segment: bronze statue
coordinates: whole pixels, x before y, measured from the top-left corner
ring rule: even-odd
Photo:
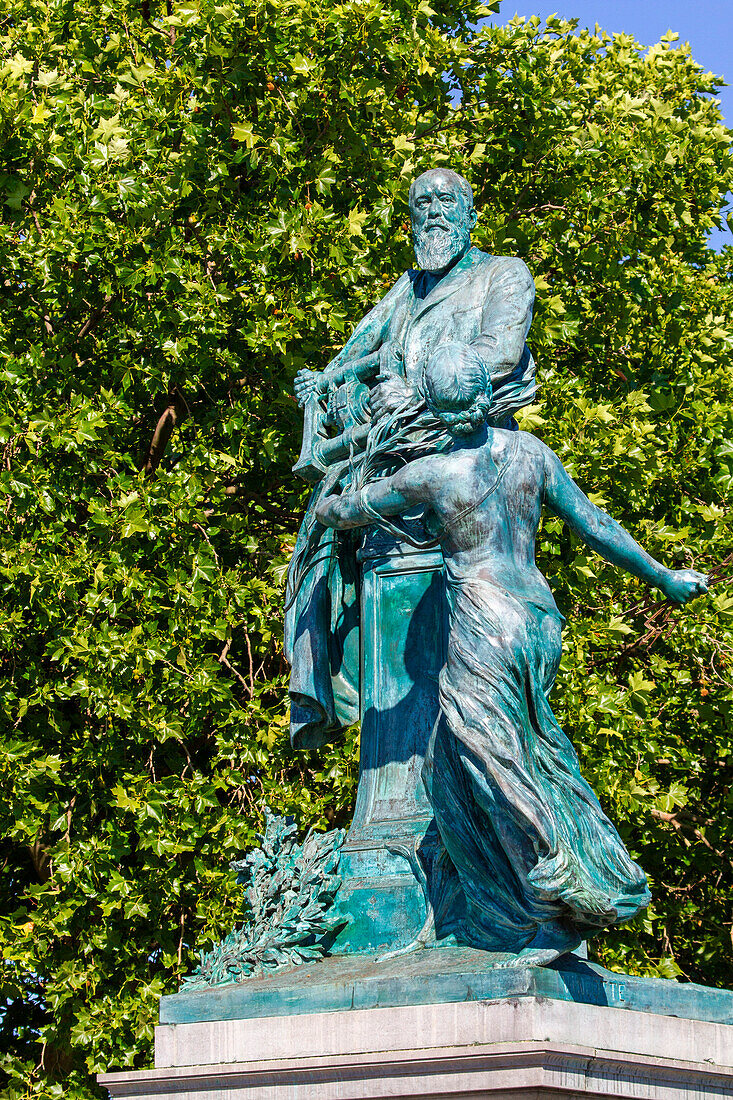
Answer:
[[[530,434],[489,426],[492,404],[490,372],[479,350],[470,344],[440,343],[424,368],[423,390],[429,412],[449,432],[452,441],[443,452],[411,460],[391,476],[368,483],[356,492],[329,495],[320,501],[315,512],[322,525],[343,530],[384,523],[420,507],[426,527],[440,544],[446,568],[450,628],[447,661],[440,675],[440,708],[423,771],[443,850],[442,888],[451,902],[434,898],[437,938],[453,935],[461,942],[507,955],[492,966],[544,965],[578,946],[582,939],[607,926],[628,920],[650,901],[644,872],[634,863],[582,775],[574,749],[554,718],[549,701],[561,655],[561,618],[547,582],[535,565],[535,539],[543,504],[560,517],[596,552],[682,603],[707,591],[707,577],[691,569],[671,571],[649,556],[619,524],[591,502],[567,474],[555,453]]]

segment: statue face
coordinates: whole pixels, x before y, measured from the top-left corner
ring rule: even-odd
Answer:
[[[450,177],[439,169],[426,173],[417,180],[410,206],[415,254],[419,266],[431,272],[440,272],[461,256],[470,247],[470,233],[476,221],[476,211],[469,207],[460,188]]]

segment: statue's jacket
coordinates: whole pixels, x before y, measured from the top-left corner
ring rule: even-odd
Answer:
[[[534,302],[534,283],[526,264],[520,258],[490,256],[474,246],[429,293],[424,294],[425,272],[408,270],[376,306],[364,317],[334,361],[334,366],[368,354],[389,341],[395,341],[403,348],[406,380],[417,387],[421,386],[423,369],[433,350],[440,344],[454,342],[470,344],[480,354],[490,373],[493,391],[492,422],[499,425],[532,400],[536,393],[535,366],[526,343]]]
[[[408,270],[362,320],[330,366],[336,368],[375,351],[388,342],[396,342],[403,351],[405,380],[420,391],[424,367],[434,349],[445,342],[467,343],[479,352],[489,371],[493,390],[491,420],[495,426],[511,426],[514,412],[531,402],[536,393],[535,365],[526,343],[534,301],[534,283],[522,259],[490,256],[473,246],[432,289],[428,289],[428,276],[422,271]],[[359,657],[356,564],[353,554],[331,529],[318,528],[314,514],[321,490],[317,486],[311,495],[295,548],[294,561],[306,542],[318,539],[317,563],[299,583],[285,616],[285,655],[291,666],[291,740],[296,748],[312,748],[324,743],[359,719]]]

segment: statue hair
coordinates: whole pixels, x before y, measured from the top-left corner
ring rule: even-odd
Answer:
[[[474,200],[472,187],[466,178],[451,169],[443,168],[434,168],[422,173],[411,182],[408,195],[408,204],[412,206],[415,190],[418,182],[426,176],[439,172],[448,177],[459,189],[464,199],[468,211],[474,209]]]
[[[472,434],[487,421],[492,399],[492,390],[489,373],[481,356],[469,345],[457,343],[444,343],[434,350],[425,368],[425,393],[428,407],[435,417],[443,423],[454,436],[466,436]]]

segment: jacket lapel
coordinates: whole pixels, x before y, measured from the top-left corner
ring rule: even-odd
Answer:
[[[410,322],[416,303],[413,272],[407,274],[411,277],[406,281],[405,286],[400,295],[395,301],[390,315],[387,333],[384,339],[395,340],[402,340],[404,333]]]
[[[491,259],[489,255],[473,246],[446,276],[439,282],[419,305],[412,318],[413,324],[447,297],[457,292],[470,277],[476,267]]]

